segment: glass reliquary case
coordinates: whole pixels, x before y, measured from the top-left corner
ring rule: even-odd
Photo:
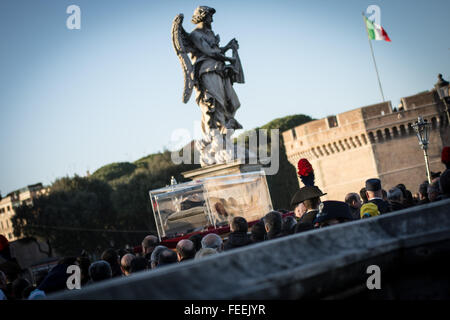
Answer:
[[[260,171],[205,178],[179,184],[175,184],[149,192],[158,233],[160,239],[177,237],[198,231],[214,228],[218,228],[229,224],[229,219],[235,216],[242,216],[249,222],[258,220],[273,209],[264,171]]]

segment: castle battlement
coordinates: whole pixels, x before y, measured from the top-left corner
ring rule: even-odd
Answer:
[[[420,183],[427,179],[423,155],[412,126],[420,116],[432,124],[429,150],[431,171],[443,171],[443,166],[440,162],[440,153],[443,146],[450,144],[450,130],[444,110],[444,106],[435,91],[427,91],[411,96],[402,98],[399,109],[393,108],[390,101],[351,110],[340,114],[309,122],[282,133],[287,157],[294,167],[300,158],[307,158],[312,164],[316,173],[316,184],[328,193],[328,199],[342,200],[348,192],[358,192],[364,185],[365,179],[377,177],[382,180],[383,188],[387,190],[399,183],[404,183],[412,192],[416,192]]]

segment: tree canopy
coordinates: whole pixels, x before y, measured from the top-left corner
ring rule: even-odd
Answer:
[[[98,255],[105,249],[112,246],[117,248],[129,245],[133,246],[139,244],[145,235],[152,233],[157,234],[149,197],[149,191],[169,185],[171,176],[180,182],[184,182],[182,172],[199,168],[199,165],[189,164],[173,164],[169,150],[141,158],[133,163],[125,162],[113,163],[102,167],[86,178],[77,176],[59,178],[52,184],[50,193],[34,200],[33,206],[24,205],[17,208],[13,221],[15,236],[32,236],[48,242],[59,254],[66,255],[79,254],[82,249]],[[274,209],[288,208],[291,196],[298,187],[296,170],[287,160],[282,139],[281,132],[312,120],[308,115],[295,115],[273,120],[259,128],[271,130],[280,129],[280,171],[275,175],[267,177]]]

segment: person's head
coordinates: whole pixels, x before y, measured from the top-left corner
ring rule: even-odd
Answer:
[[[178,258],[176,253],[173,251],[169,249],[164,249],[159,255],[158,259],[158,263],[157,267],[159,267],[170,264],[179,262],[178,261]]]
[[[404,184],[399,184],[395,187],[401,190],[402,194],[402,200],[401,202],[407,207],[409,207],[413,205],[413,198],[412,193],[408,190]]]
[[[81,255],[76,258],[76,262],[75,263],[80,267],[81,273],[81,283],[82,285],[86,284],[89,280],[89,266],[91,265],[91,261],[90,260],[87,256]]]
[[[407,207],[415,206],[413,205],[415,204],[413,196],[411,192],[412,191],[406,190],[406,195],[403,199],[403,204]]]
[[[361,205],[362,207],[362,202],[360,196],[356,193],[348,193],[345,197],[345,203],[346,203],[351,207],[355,209],[360,209]]]
[[[149,261],[144,257],[135,257],[131,262],[130,269],[130,273],[134,273],[140,271],[146,270],[148,269]]]
[[[113,277],[122,275],[122,272],[120,266],[120,257],[116,250],[109,248],[104,251],[101,256],[101,260],[103,260],[107,261],[110,265],[111,269],[112,269]]]
[[[428,199],[428,192],[427,192],[429,184],[428,181],[426,181],[420,185],[419,188],[419,200],[423,200]]]
[[[403,196],[406,196],[406,190],[407,190],[405,185],[401,183],[397,185],[396,188],[400,189],[403,194]]]
[[[242,217],[235,217],[231,220],[230,227],[230,231],[233,232],[238,232],[247,233],[248,229],[248,224],[246,219]]]
[[[319,205],[321,202],[320,198],[318,197],[314,198],[308,199],[303,202],[304,206],[307,211],[312,210],[317,210]]]
[[[349,205],[347,203],[339,201],[325,201],[320,204],[319,208],[319,212],[317,213],[316,217],[313,222],[314,226],[321,228],[353,220],[353,218],[351,214]]]
[[[13,299],[18,300],[22,299],[22,294],[25,288],[29,287],[30,285],[29,281],[23,278],[18,278],[12,282],[12,291]]]
[[[279,212],[275,211],[271,211],[265,215],[263,219],[266,232],[269,239],[275,237],[281,233],[282,219],[281,215]]]
[[[121,269],[124,275],[128,276],[131,272],[131,264],[132,260],[136,258],[136,256],[130,253],[128,253],[124,255],[121,260]]]
[[[222,202],[216,202],[214,205],[214,207],[219,216],[228,217],[228,214]]]
[[[380,179],[375,178],[366,180],[366,187],[365,185],[367,198],[369,201],[374,198],[383,198],[381,183]]]
[[[153,251],[151,255],[150,261],[150,265],[152,269],[156,268],[157,264],[158,266],[159,254],[166,249],[168,249],[167,247],[162,245],[158,245]]]
[[[202,248],[196,253],[195,258],[195,259],[199,259],[203,257],[219,253],[217,251],[217,250],[210,248]]]
[[[386,190],[382,189],[382,199],[385,201],[389,200],[387,198],[388,195]]]
[[[197,253],[202,247],[201,244],[202,237],[203,238],[202,234],[198,233],[193,235],[188,239],[191,240],[194,244],[194,246]]]
[[[441,176],[439,180],[440,188],[441,193],[447,196],[450,196],[450,171],[448,168]]]
[[[213,15],[216,11],[215,9],[205,6],[200,6],[195,9],[195,10],[193,15],[191,21],[194,24],[205,23],[210,24],[213,20]]]
[[[142,251],[143,255],[150,254],[151,254],[154,249],[157,245],[159,245],[159,238],[153,235],[147,235],[143,240],[141,245],[142,247]]]
[[[203,237],[201,242],[202,246],[202,248],[211,248],[216,250],[219,252],[223,251],[223,242],[222,238],[218,235],[214,233],[209,233]]]
[[[380,214],[380,212],[376,204],[372,203],[367,203],[363,205],[362,205],[360,209],[360,217],[361,219],[373,217],[381,215]]]
[[[96,282],[104,280],[109,279],[112,277],[112,272],[110,264],[106,261],[104,260],[100,260],[92,263],[89,268],[89,275],[92,281]]]
[[[435,172],[431,171],[430,174],[432,182],[433,180],[440,177],[441,173],[439,170],[439,172]]]
[[[363,204],[368,202],[366,191],[366,188],[364,187],[362,188],[361,189],[359,193]]]
[[[107,261],[110,265],[117,264],[117,265],[121,264],[118,262],[120,261],[119,256],[115,250],[111,248],[104,250],[101,256],[101,260]]]
[[[291,207],[296,208],[298,204],[303,203],[304,207],[305,207],[306,211],[311,210],[316,210],[320,202],[320,197],[326,195],[326,193],[323,193],[318,187],[314,186],[305,186],[297,191],[294,195],[291,200]]]
[[[196,252],[194,243],[190,240],[186,239],[183,239],[178,242],[176,246],[177,256],[179,261],[181,261],[191,259],[195,257]]]
[[[428,193],[428,198],[430,201],[431,202],[437,201],[440,194],[440,186],[439,184],[440,178],[438,178],[430,184],[427,191]]]
[[[295,230],[295,227],[297,223],[296,219],[292,216],[286,216],[282,221],[282,233],[285,235],[293,234]]]
[[[391,202],[402,203],[403,201],[403,192],[397,187],[395,187],[389,190],[387,198],[389,199],[387,200]]]
[[[266,233],[264,223],[262,220],[260,220],[254,224],[253,225],[251,229],[251,239],[253,242],[257,242],[264,241],[266,237]]]
[[[295,207],[294,212],[295,217],[300,218],[301,218],[306,211],[306,209],[303,203],[304,202],[300,203]]]

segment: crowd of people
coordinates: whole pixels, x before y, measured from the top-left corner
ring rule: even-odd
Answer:
[[[79,257],[67,257],[61,260],[43,277],[32,284],[24,277],[7,275],[0,270],[0,300],[43,299],[50,294],[67,288],[68,266],[77,265],[81,272],[80,282],[82,288],[93,283],[119,277],[127,277],[137,272],[146,272],[173,264],[179,264],[191,260],[195,260],[256,243],[324,227],[356,220],[369,218],[395,211],[446,199],[450,199],[450,147],[444,147],[441,160],[447,169],[442,173],[433,173],[431,184],[425,181],[419,186],[419,192],[414,195],[402,183],[385,191],[380,180],[375,178],[368,179],[361,191],[348,193],[342,201],[322,201],[321,197],[326,195],[315,185],[309,184],[299,189],[292,197],[291,204],[293,211],[281,210],[269,212],[249,229],[249,224],[244,217],[229,217],[230,232],[225,239],[215,233],[202,234],[198,233],[179,241],[173,250],[162,244],[156,235],[147,235],[141,243],[141,251],[108,249],[103,252],[99,260],[93,261],[83,252]],[[12,259],[7,239],[0,235],[0,263]]]

